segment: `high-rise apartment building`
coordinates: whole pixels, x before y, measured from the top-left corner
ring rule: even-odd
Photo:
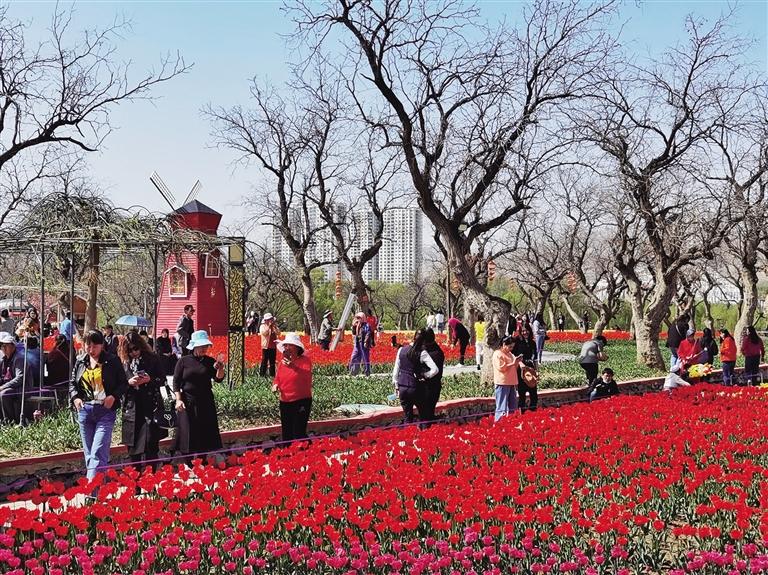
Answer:
[[[388,283],[406,283],[420,274],[423,254],[422,225],[422,212],[416,208],[394,208],[385,212],[381,247],[378,254],[367,263],[363,271],[363,276],[366,282],[377,281]],[[373,244],[377,230],[377,223],[373,213],[368,210],[357,210],[350,214],[344,214],[344,206],[339,205],[336,209],[340,221],[348,220],[347,231],[350,244],[349,253],[352,258],[359,257],[364,250]],[[328,228],[316,233],[307,255],[308,262],[338,260],[334,239]],[[271,239],[271,249],[277,260],[291,266],[293,261],[290,251],[278,230],[273,228]],[[301,238],[304,228],[301,212],[296,209],[289,220],[295,236]],[[308,207],[309,229],[322,228],[320,215],[316,207]],[[330,264],[323,267],[327,281],[333,279],[338,268],[338,264]]]

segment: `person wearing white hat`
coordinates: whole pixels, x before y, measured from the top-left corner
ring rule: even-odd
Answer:
[[[276,372],[276,352],[277,354],[276,344],[281,334],[274,317],[271,313],[265,313],[260,326],[259,331],[261,341],[262,355],[259,373],[260,377],[266,377],[268,369],[270,377],[274,377]]]
[[[223,354],[219,354],[216,360],[208,355],[212,344],[205,329],[192,332],[187,348],[191,353],[177,361],[173,379],[173,388],[176,398],[176,409],[178,413],[178,426],[175,442],[175,450],[185,454],[201,454],[221,449],[222,445],[215,402],[212,387],[212,381],[221,382],[224,378]]]
[[[312,404],[312,361],[305,353],[305,347],[299,336],[295,333],[287,333],[283,340],[277,342],[277,349],[281,352],[282,358],[272,388],[273,392],[280,392],[280,415],[283,441],[288,442],[299,439],[307,439],[306,431]]]
[[[0,349],[3,355],[0,361],[0,420],[8,422],[18,422],[21,414],[21,395],[25,377],[25,362],[23,353],[17,353],[15,338],[9,332],[0,332]],[[33,379],[30,365],[26,364],[26,379],[27,385],[32,385]]]
[[[323,321],[322,321],[318,336],[318,341],[322,350],[328,351],[332,337],[333,331],[333,312],[330,310],[326,310],[323,316]]]

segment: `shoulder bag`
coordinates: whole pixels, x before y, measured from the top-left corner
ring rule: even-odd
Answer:
[[[539,378],[538,374],[535,368],[523,365],[521,368],[521,376],[523,380],[527,387],[532,388],[536,388],[538,384]]]

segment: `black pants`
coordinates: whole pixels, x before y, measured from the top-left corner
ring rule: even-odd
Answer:
[[[468,346],[469,342],[469,340],[463,341],[465,340],[461,340],[459,341],[460,351],[460,357],[459,362],[462,366],[464,363],[466,350]]]
[[[299,439],[307,439],[307,425],[309,420],[312,402],[312,398],[306,398],[290,402],[280,402],[280,413],[282,440],[288,442]]]
[[[322,340],[318,340],[318,344],[319,343],[322,350],[328,351],[330,346],[330,339],[326,340],[324,339]]]
[[[259,373],[262,377],[266,376],[267,372],[267,367],[269,363],[269,372],[270,376],[274,377],[276,372],[276,349],[274,348],[262,349],[262,356]]]
[[[758,385],[760,380],[759,375],[760,355],[756,355],[754,356],[745,356],[745,365],[743,373],[745,380],[747,380],[749,385]]]
[[[399,393],[400,403],[404,413],[404,423],[410,423],[415,421],[413,408],[416,407],[419,415],[419,419],[425,419],[424,414],[430,410],[426,404],[426,394],[424,389],[410,388],[400,388]]]
[[[423,404],[423,409],[419,407],[419,413],[421,421],[432,421],[436,420],[435,409],[439,399],[442,387],[440,383],[430,384],[428,383],[426,388],[425,397]]]
[[[598,376],[598,363],[580,363],[581,367],[583,368],[586,373],[587,381],[590,386]]]
[[[522,414],[527,410],[534,411],[537,409],[538,401],[538,395],[536,386],[532,388],[523,382],[518,384],[518,405]],[[526,409],[526,392],[530,397],[530,404]]]

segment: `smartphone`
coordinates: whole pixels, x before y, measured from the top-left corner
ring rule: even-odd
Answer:
[[[148,373],[147,372],[143,370],[140,370],[136,372],[136,375],[142,377],[148,377]]]

